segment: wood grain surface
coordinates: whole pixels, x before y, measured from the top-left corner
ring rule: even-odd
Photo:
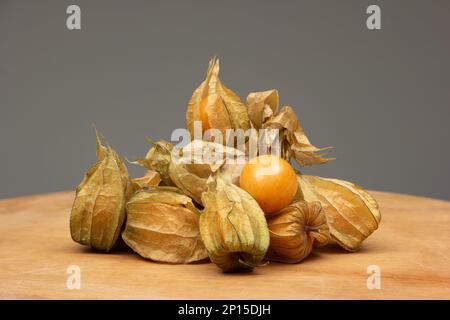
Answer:
[[[382,221],[379,229],[366,241],[357,253],[348,253],[333,245],[320,249],[299,264],[291,265],[272,263],[245,274],[224,274],[212,263],[201,263],[186,265],[170,265],[147,261],[125,248],[117,252],[106,254],[95,252],[72,241],[69,230],[69,218],[73,195],[72,191],[51,194],[0,200],[0,299],[245,299],[450,299],[450,202],[419,197],[379,192],[373,192],[381,207]],[[375,264],[381,269],[381,289],[368,290],[366,283],[368,276],[367,267]],[[81,289],[67,290],[67,268],[72,265],[79,266],[81,271]]]

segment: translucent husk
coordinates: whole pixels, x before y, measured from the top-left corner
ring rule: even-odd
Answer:
[[[171,143],[163,140],[153,143],[151,147],[144,158],[139,159],[131,163],[140,165],[150,170],[158,172],[163,183],[168,186],[175,186],[171,180],[169,174],[169,167],[171,160],[171,153],[173,146]]]
[[[325,148],[318,148],[312,145],[306,135],[292,107],[284,106],[279,113],[265,123],[263,128],[270,129],[279,129],[282,148],[282,153],[285,159],[289,159],[294,158],[297,163],[301,166],[309,166],[317,164],[322,164],[335,159],[333,158],[325,158],[326,153],[319,153],[329,149],[329,147]]]
[[[190,133],[193,140],[194,138],[194,121],[201,121],[200,112],[200,104],[202,99],[206,99],[207,103],[205,109],[209,124],[211,128],[219,129],[225,136],[226,129],[241,129],[246,130],[250,128],[250,123],[245,105],[236,94],[222,84],[219,78],[219,59],[214,57],[210,62],[207,73],[206,78],[194,92],[188,104],[186,114],[186,126]]]
[[[250,120],[255,129],[261,129],[264,123],[274,115],[278,112],[279,102],[279,95],[276,89],[260,92],[253,92],[248,95],[247,100],[248,112]]]
[[[230,182],[224,179],[219,175],[214,175],[208,182],[208,190],[204,193],[202,197],[205,209],[200,218],[200,230],[202,238],[211,260],[225,272],[240,271],[247,271],[261,264],[269,246],[269,232],[264,214],[254,199],[246,192]]]
[[[330,239],[330,234],[325,215],[319,202],[313,202],[299,201],[293,203],[275,214],[266,218],[270,233],[270,245],[266,256],[268,260],[289,263],[298,263],[308,256],[311,252],[314,246],[322,246],[328,243]]]
[[[137,160],[135,163],[142,165],[150,170],[154,170],[159,173],[165,184],[171,186],[177,186],[182,192],[190,197],[199,204],[202,204],[201,195],[207,188],[206,183],[211,174],[212,174],[220,169],[224,178],[226,178],[236,184],[245,161],[245,157],[244,153],[236,149],[228,147],[215,143],[202,140],[194,140],[181,149],[176,148],[168,142],[162,141],[155,143],[147,154],[145,158]],[[244,160],[239,163],[226,161],[228,159],[238,160],[238,158]],[[218,155],[217,161],[209,161],[214,155]]]
[[[200,213],[189,198],[176,188],[167,187],[153,187],[136,193],[127,204],[127,219],[125,229],[122,233],[122,237],[126,244],[142,257],[155,261],[173,263],[188,263],[205,259],[208,255],[205,247],[202,242],[199,230],[199,221]]]
[[[125,220],[125,205],[128,195],[131,190],[129,176],[126,168],[122,161],[115,151],[109,146],[103,146],[97,132],[97,162],[87,172],[83,180],[77,188],[70,219],[70,227],[72,239],[76,242],[103,251],[109,251],[116,245]]]
[[[245,161],[245,157],[243,153],[236,149],[224,146],[216,143],[200,140],[194,140],[189,144],[181,149],[177,157],[173,157],[169,169],[169,175],[174,184],[182,190],[187,195],[194,199],[197,203],[202,204],[202,195],[207,189],[207,179],[215,172],[221,169],[222,177],[234,183],[238,181],[240,173],[245,163],[230,162],[235,160],[239,157]],[[213,157],[217,154],[217,158]]]
[[[258,129],[274,129],[278,130],[281,149],[281,155],[286,159],[294,158],[297,163],[301,166],[309,166],[317,164],[323,164],[335,158],[326,158],[324,151],[331,148],[318,148],[311,144],[303,129],[299,120],[293,108],[289,106],[284,106],[278,113],[278,92],[275,90],[250,93],[247,98],[248,112],[253,126]],[[265,143],[271,145],[273,141],[269,137],[265,137]]]
[[[146,174],[142,177],[136,178],[131,179],[131,182],[133,191],[135,191],[143,189],[147,189],[151,187],[156,186],[161,182],[161,178],[160,174],[156,171],[152,170],[147,170]]]
[[[345,249],[349,251],[353,251],[357,250],[363,241],[377,229],[381,219],[380,212],[376,200],[367,192],[360,187],[350,182],[336,179],[330,179],[305,175],[298,175],[299,185],[306,201],[319,201],[326,216],[332,238]]]

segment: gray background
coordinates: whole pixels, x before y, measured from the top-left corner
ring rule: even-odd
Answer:
[[[450,89],[450,1],[444,1],[186,1],[0,1],[0,198],[53,191],[72,189],[81,181],[84,171],[95,161],[93,122],[120,153],[131,159],[144,154],[148,147],[145,137],[169,139],[172,129],[184,126],[185,106],[192,92],[203,79],[209,58],[217,54],[221,59],[221,76],[224,83],[244,99],[248,92],[278,88],[282,103],[295,107],[312,142],[319,146],[335,145],[334,155],[339,159],[326,165],[304,170],[309,173],[351,180],[371,189],[408,193],[450,199],[449,143]],[[369,4],[379,4],[382,10],[382,31],[369,31],[365,24],[365,10]],[[80,5],[82,12],[82,31],[68,31],[65,25],[66,7],[72,3]],[[132,174],[137,175],[143,171],[133,167]]]

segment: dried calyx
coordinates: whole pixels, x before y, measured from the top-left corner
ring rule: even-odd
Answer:
[[[153,143],[151,147],[144,158],[139,159],[131,163],[137,164],[146,168],[149,170],[155,171],[159,174],[162,181],[165,185],[170,186],[174,186],[174,185],[170,178],[169,173],[169,167],[171,160],[171,153],[173,146],[171,143],[163,140]]]
[[[142,177],[136,178],[131,179],[131,183],[132,185],[133,191],[139,191],[137,190],[147,189],[151,187],[156,186],[161,182],[161,178],[160,174],[156,171],[152,170],[147,170],[146,174]]]
[[[220,168],[222,172],[222,176],[235,183],[238,181],[239,175],[244,165],[236,161],[234,162],[227,162],[230,159],[244,158],[244,154],[239,150],[221,145],[216,143],[200,140],[194,140],[181,149],[176,148],[168,142],[162,141],[155,143],[147,154],[146,157],[135,162],[151,170],[156,170],[161,176],[165,185],[176,186],[185,194],[190,197],[197,203],[202,205],[202,193],[206,191],[206,184],[209,177]]]
[[[127,217],[126,226],[122,236],[125,243],[142,257],[155,261],[173,263],[189,263],[207,258],[207,253],[200,236],[199,227],[200,213],[193,204],[190,198],[186,196],[178,189],[174,187],[150,187],[148,190],[137,192],[127,204]]]
[[[222,177],[235,183],[238,181],[240,172],[244,165],[235,161],[238,157],[244,158],[244,154],[239,150],[221,145],[216,143],[200,140],[193,140],[190,144],[179,150],[179,152],[170,164],[169,171],[170,176],[175,185],[179,187],[184,193],[194,199],[197,203],[202,204],[202,195],[207,189],[207,179],[214,173],[221,169]]]
[[[309,166],[319,164],[323,164],[335,158],[326,158],[324,151],[330,148],[318,148],[311,144],[303,129],[299,120],[292,107],[285,106],[278,112],[278,92],[275,90],[268,91],[250,93],[247,98],[248,112],[253,126],[258,129],[273,129],[278,130],[278,137],[281,148],[280,152],[283,157],[288,160],[292,158],[301,166]],[[268,149],[273,145],[275,137],[268,134],[260,137],[260,142],[265,143]]]
[[[110,251],[117,243],[125,218],[125,205],[128,196],[131,190],[130,181],[127,170],[121,159],[111,147],[102,145],[101,140],[97,132],[97,162],[87,171],[83,180],[77,188],[70,219],[70,227],[72,239],[81,244],[103,251]]]
[[[351,251],[357,250],[363,241],[377,229],[381,219],[381,217],[377,203],[371,195],[360,187],[350,182],[336,179],[330,179],[313,176],[303,175],[298,175],[299,186],[302,190],[303,196],[306,201],[316,201],[320,202],[327,219],[332,238],[345,249]]]
[[[208,182],[208,190],[204,193],[202,197],[205,209],[200,218],[200,229],[201,235],[209,256],[212,261],[225,272],[238,271],[246,271],[250,270],[255,266],[261,265],[269,245],[269,232],[264,214],[254,199],[246,192],[230,182],[222,178],[220,174],[211,178]]]
[[[277,261],[287,263],[298,263],[308,256],[311,252],[314,246],[322,246],[328,243],[330,239],[329,230],[326,219],[319,202],[314,202],[298,201],[290,205],[271,216],[266,218],[270,232],[270,246],[267,255],[267,260]]]
[[[227,129],[241,129],[246,130],[250,128],[250,123],[245,105],[236,94],[222,84],[219,78],[219,59],[213,58],[210,62],[206,78],[194,92],[187,106],[186,119],[186,126],[190,133],[193,140],[194,137],[194,121],[201,121],[203,132],[211,128],[219,129],[224,135]]]

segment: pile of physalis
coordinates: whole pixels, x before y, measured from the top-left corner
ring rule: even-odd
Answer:
[[[148,169],[146,176],[134,179],[130,178],[124,163],[114,150],[97,135],[97,161],[88,171],[77,189],[70,220],[71,235],[74,241],[100,251],[108,252],[124,243],[142,257],[155,261],[180,264],[209,259],[225,272],[250,270],[269,261],[297,263],[306,258],[313,249],[333,241],[349,251],[355,251],[368,236],[377,228],[381,218],[377,203],[366,191],[351,182],[305,175],[290,165],[292,159],[301,167],[325,163],[333,159],[325,158],[324,150],[313,146],[306,136],[292,107],[284,106],[279,110],[278,92],[274,90],[250,93],[245,103],[219,80],[219,61],[214,58],[210,62],[206,78],[194,92],[187,107],[186,122],[189,139],[182,147],[163,140],[153,143],[146,156],[133,162]],[[244,133],[242,138],[235,133]]]

